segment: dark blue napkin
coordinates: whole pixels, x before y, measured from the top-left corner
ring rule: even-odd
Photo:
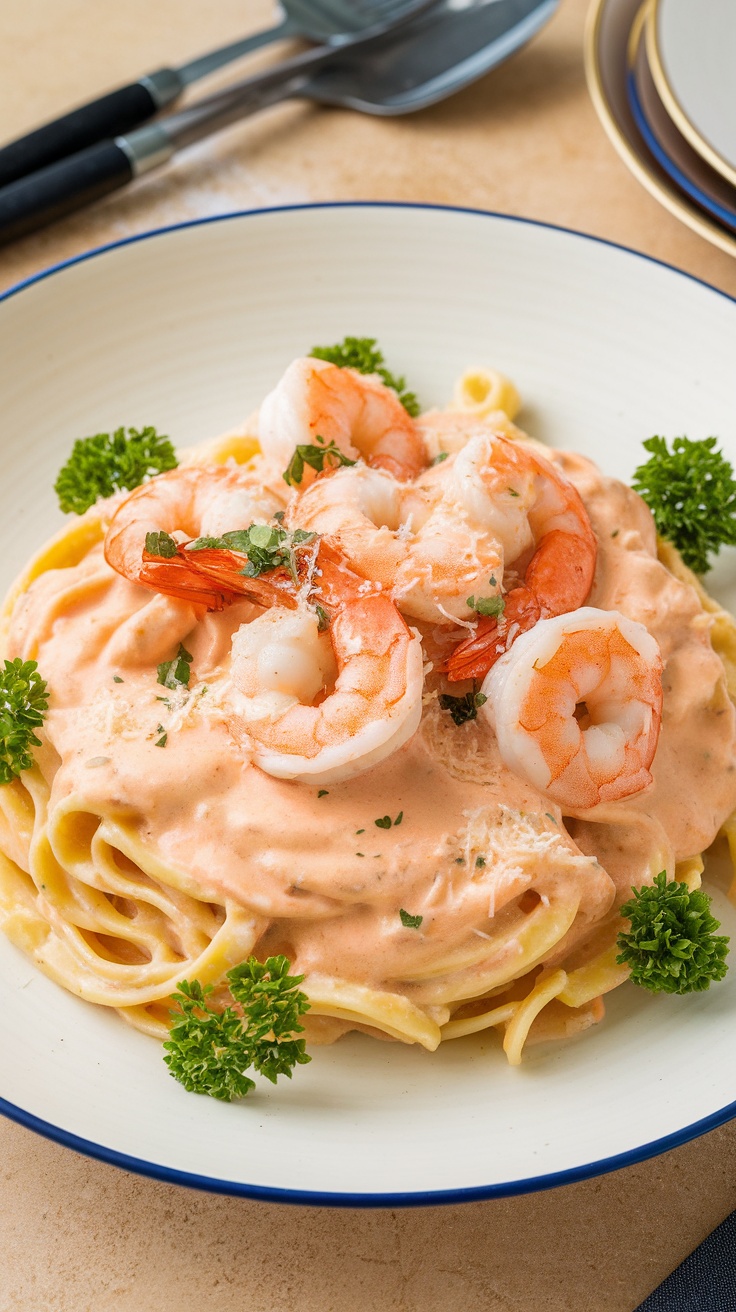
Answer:
[[[642,1302],[635,1312],[736,1312],[736,1212],[734,1212],[696,1248],[672,1274]]]

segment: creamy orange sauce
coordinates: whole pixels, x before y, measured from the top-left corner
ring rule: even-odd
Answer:
[[[10,630],[10,654],[36,659],[53,692],[43,748],[43,770],[52,781],[51,806],[74,796],[82,809],[120,817],[133,827],[143,843],[213,902],[232,901],[253,910],[265,929],[259,950],[286,952],[295,968],[388,987],[427,976],[434,964],[519,918],[522,895],[580,897],[579,915],[554,957],[585,938],[634,883],[651,879],[651,848],[659,844],[667,866],[708,846],[736,804],[736,719],[725,690],[723,666],[709,643],[709,622],[691,588],[675,580],[657,560],[652,518],[637,496],[578,456],[555,455],[581,493],[600,544],[591,604],[643,622],[660,644],[665,663],[663,724],[649,792],[572,818],[563,827],[559,809],[500,763],[492,730],[483,718],[458,727],[430,696],[417,734],[383,763],[327,790],[271,777],[255,766],[228,721],[227,683],[230,642],[235,629],[258,612],[245,602],[199,620],[190,606],[128,583],[108,568],[98,545],[76,567],[44,573],[18,602]],[[174,657],[180,640],[193,654],[191,692],[171,694],[156,681],[156,663]],[[434,985],[413,983],[404,990],[419,1002],[432,1003]],[[421,932],[402,926],[399,909],[423,916]],[[477,860],[490,832],[498,837],[494,859]],[[387,830],[374,823],[386,815],[394,822]],[[513,935],[504,950],[511,958],[516,949]]]

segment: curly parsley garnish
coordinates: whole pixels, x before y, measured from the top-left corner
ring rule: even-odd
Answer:
[[[287,485],[298,486],[302,481],[306,464],[318,472],[328,469],[354,465],[356,462],[345,455],[333,440],[328,443],[317,434],[315,444],[298,444],[293,456],[282,476]]]
[[[663,436],[653,436],[642,444],[652,457],[635,470],[632,485],[652,511],[658,532],[678,549],[686,565],[701,575],[708,570],[708,552],[717,552],[722,545],[736,545],[736,483],[731,465],[715,447],[717,439],[713,436],[697,442],[683,436],[674,438],[671,453]]]
[[[469,692],[462,696],[455,696],[448,694],[440,694],[439,699],[439,704],[442,709],[448,710],[455,724],[460,725],[477,718],[477,710],[486,702],[487,698],[482,692]]]
[[[402,925],[406,928],[419,928],[423,921],[423,915],[412,915],[404,909],[400,907],[399,914]]]
[[[279,1075],[291,1076],[294,1066],[307,1063],[312,1059],[306,1054],[304,1040],[293,1037],[304,1029],[298,1018],[310,1008],[307,998],[298,988],[304,976],[289,976],[290,963],[285,956],[275,956],[261,963],[254,957],[229,971],[226,976],[233,1003],[220,1010],[212,1008],[207,1000],[212,987],[204,987],[197,981],[181,981],[173,998],[178,1008],[171,1013],[173,1021],[164,1059],[171,1073],[187,1090],[227,1101],[246,1096],[256,1084],[245,1072],[252,1069],[275,1084]]]
[[[241,572],[247,577],[257,577],[264,573],[279,567],[286,567],[296,583],[298,579],[296,548],[315,541],[316,534],[299,529],[289,532],[280,527],[253,523],[248,529],[227,532],[220,537],[201,537],[187,544],[186,551],[196,551],[213,548],[236,551],[247,556],[247,563]]]
[[[100,434],[75,441],[70,457],[61,470],[54,485],[62,512],[85,513],[100,497],[108,497],[118,490],[132,491],[148,477],[177,467],[178,463],[173,446],[167,437],[159,435],[154,427],[148,426],[141,430],[120,428],[112,434]]]
[[[483,616],[498,618],[503,614],[505,607],[505,599],[499,595],[494,595],[487,597],[468,597],[466,603],[470,609]]]
[[[682,994],[707,989],[712,981],[722,980],[727,971],[728,937],[713,934],[721,925],[710,913],[710,898],[700,890],[689,891],[686,884],[668,880],[663,870],[655,878],[654,885],[632,890],[633,898],[621,906],[620,914],[630,921],[630,929],[619,934],[616,942],[622,953],[616,958],[618,963],[630,965],[632,982],[655,992]]]
[[[48,706],[48,692],[46,683],[37,672],[37,663],[33,660],[24,662],[19,658],[4,661],[4,668],[0,673],[0,785],[6,784],[33,765],[33,757],[29,747],[42,745],[34,732],[43,722]]]
[[[363,374],[377,374],[384,384],[396,392],[400,401],[409,415],[415,418],[420,412],[420,406],[415,393],[406,390],[406,379],[402,376],[395,376],[386,368],[383,354],[377,347],[377,339],[346,336],[342,343],[328,347],[314,347],[309,355],[343,367],[350,367]]]
[[[188,687],[191,675],[191,665],[193,657],[180,642],[177,656],[173,660],[161,663],[157,667],[157,682],[170,689],[175,689],[179,687]]]

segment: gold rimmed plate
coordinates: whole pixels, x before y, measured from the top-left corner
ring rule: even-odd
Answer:
[[[594,0],[589,10],[585,36],[585,67],[589,91],[600,120],[610,140],[629,169],[640,182],[662,205],[694,231],[716,246],[732,255],[736,255],[736,236],[717,220],[704,213],[699,205],[682,193],[662,166],[650,152],[634,118],[627,92],[627,76],[629,49],[637,42],[646,18],[648,5],[641,6],[640,0]]]
[[[672,121],[697,153],[724,179],[736,187],[736,95],[734,91],[734,57],[736,53],[736,3],[732,0],[652,0],[652,9],[646,27],[647,56],[658,93]]]
[[[627,81],[629,101],[637,126],[650,152],[680,190],[708,214],[736,233],[736,189],[709,165],[692,147],[669,116],[657,89],[648,59],[645,32],[651,23],[653,10],[650,5],[643,31],[640,24],[635,24],[630,42]]]

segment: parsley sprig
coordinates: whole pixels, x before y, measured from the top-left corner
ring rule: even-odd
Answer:
[[[220,1010],[213,1009],[207,1000],[212,987],[204,987],[197,981],[182,981],[173,996],[178,1008],[171,1013],[173,1021],[164,1059],[172,1075],[189,1091],[204,1094],[226,1101],[243,1097],[255,1087],[255,1082],[245,1072],[252,1069],[275,1084],[279,1075],[291,1076],[294,1066],[307,1063],[312,1059],[306,1054],[304,1040],[293,1037],[304,1029],[298,1018],[310,1008],[307,998],[298,988],[304,976],[289,976],[289,960],[284,956],[275,956],[261,963],[254,957],[229,971],[226,976],[233,1003]]]
[[[61,470],[54,485],[62,512],[82,514],[101,497],[108,497],[118,490],[133,490],[148,477],[177,467],[178,462],[173,446],[167,437],[159,435],[154,427],[148,426],[140,430],[121,427],[112,434],[99,434],[75,441],[70,457]]]
[[[383,353],[378,349],[376,339],[346,336],[342,343],[328,347],[314,347],[310,353],[312,357],[318,358],[343,367],[350,367],[361,373],[378,375],[384,384],[396,392],[400,401],[410,416],[415,417],[420,413],[420,406],[415,393],[407,390],[405,377],[395,376],[386,368]]]
[[[228,531],[220,537],[202,537],[187,544],[187,551],[197,551],[211,548],[232,550],[244,554],[247,558],[247,563],[241,572],[248,577],[257,577],[264,573],[282,566],[288,569],[294,581],[298,582],[297,549],[315,541],[316,534],[300,529],[290,532],[279,526],[272,526],[254,523],[244,530]]]
[[[728,938],[714,933],[721,925],[710,913],[710,898],[700,890],[689,891],[686,884],[668,880],[663,870],[655,878],[654,885],[632,890],[633,898],[620,907],[621,915],[630,921],[630,928],[618,935],[617,944],[621,951],[616,962],[631,966],[631,978],[634,983],[655,992],[680,994],[707,989],[712,981],[722,980],[727,971]]]
[[[45,713],[48,707],[48,692],[46,683],[37,672],[37,663],[31,660],[24,662],[19,658],[4,661],[4,668],[0,673],[0,786],[8,783],[23,771],[32,767],[34,759],[29,747],[42,745],[34,732],[43,722]]]
[[[448,694],[440,694],[439,699],[439,704],[442,709],[448,710],[454,722],[458,726],[477,718],[477,710],[486,702],[487,696],[480,692],[472,691],[460,696],[455,696]]]
[[[722,544],[736,545],[736,483],[731,465],[715,447],[717,438],[709,437],[701,441],[693,441],[684,436],[674,438],[671,452],[664,437],[654,435],[642,444],[652,457],[635,470],[632,485],[652,511],[658,532],[679,550],[686,565],[701,575],[708,570],[708,552],[718,552]]]
[[[317,433],[316,444],[300,444],[296,446],[294,454],[282,476],[287,485],[298,486],[302,481],[306,464],[318,472],[328,469],[354,465],[356,462],[344,454],[333,440],[328,443]]]

